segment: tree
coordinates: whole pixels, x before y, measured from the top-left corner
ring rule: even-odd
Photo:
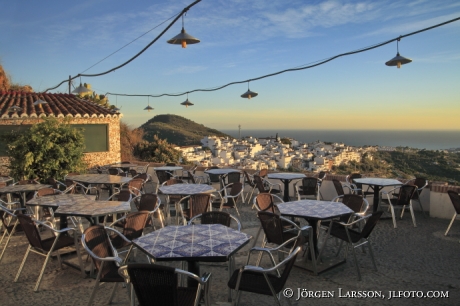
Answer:
[[[137,144],[134,148],[134,156],[138,158],[143,161],[162,163],[178,163],[181,157],[181,152],[175,149],[174,150],[174,145],[170,144],[165,140],[161,139],[155,134],[152,142],[144,141]]]
[[[45,179],[50,177],[61,179],[70,172],[78,172],[86,170],[86,165],[83,160],[84,138],[80,131],[71,127],[69,120],[59,120],[55,118],[47,118],[42,122],[34,125],[29,129],[21,134],[13,133],[5,137],[8,144],[7,153],[10,159],[10,175],[17,180],[23,179],[34,178]]]
[[[135,146],[143,141],[143,136],[144,134],[143,129],[138,128],[134,129],[122,121],[120,124],[120,132],[121,154],[121,159],[126,161],[135,159],[133,152]]]

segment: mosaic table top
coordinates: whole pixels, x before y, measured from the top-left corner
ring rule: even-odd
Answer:
[[[401,182],[395,179],[377,178],[358,178],[353,180],[355,181],[353,182],[360,184],[370,185],[379,186],[392,186],[403,185]]]
[[[306,177],[304,174],[300,173],[269,173],[268,176],[269,179],[275,179],[286,180],[301,179]]]
[[[124,184],[129,182],[129,181],[133,179],[130,177],[126,177],[114,175],[104,174],[86,174],[82,175],[70,175],[66,177],[68,179],[83,183],[94,184]]]
[[[302,201],[297,201],[282,203],[278,204],[277,206],[281,214],[281,215],[288,216],[308,218],[321,220],[333,218],[348,214],[353,213],[353,210],[340,202],[320,201],[316,200],[300,200]]]
[[[0,193],[4,193],[23,192],[36,191],[43,188],[47,188],[51,187],[51,185],[43,184],[26,184],[22,185],[16,184],[18,185],[11,185],[0,188]]]
[[[204,171],[205,173],[218,175],[222,175],[235,172],[241,172],[240,170],[228,168],[225,168],[221,169],[211,169]]]
[[[189,195],[201,193],[209,193],[215,191],[215,189],[213,186],[205,184],[173,184],[175,185],[163,186],[159,187],[159,189],[163,194],[176,195]]]
[[[73,205],[81,203],[94,203],[96,197],[95,195],[75,194],[59,194],[55,195],[50,195],[34,198],[25,203],[26,205],[33,206],[41,206],[54,207],[58,207],[62,205]]]
[[[111,164],[110,167],[113,168],[127,168],[136,167],[139,165],[130,163],[129,164],[115,163],[116,164]]]
[[[133,240],[133,244],[151,256],[156,260],[177,260],[200,261],[225,261],[253,238],[249,235],[219,224],[211,224],[203,225],[199,225],[181,226],[168,226],[152,232],[141,237]]]
[[[167,171],[172,172],[177,170],[181,170],[184,168],[180,166],[163,166],[161,167],[154,167],[154,170],[159,171]]]
[[[90,218],[94,217],[103,216],[109,214],[122,213],[131,211],[131,207],[129,202],[113,201],[104,201],[86,200],[70,205],[62,205],[57,208],[54,215],[63,215],[78,216]]]

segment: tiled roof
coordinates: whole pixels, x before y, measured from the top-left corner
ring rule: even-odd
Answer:
[[[98,117],[104,118],[107,117],[121,117],[120,113],[116,112],[92,102],[78,98],[74,95],[70,94],[33,93],[32,93],[18,92],[0,92],[0,119],[19,118],[59,117],[87,118]],[[44,100],[48,104],[37,105],[33,105],[36,100]],[[22,109],[15,112],[10,112],[10,108],[15,105]]]

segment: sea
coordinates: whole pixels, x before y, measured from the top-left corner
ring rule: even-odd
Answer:
[[[460,130],[279,130],[259,129],[247,130],[241,129],[241,137],[250,136],[258,138],[275,136],[292,138],[301,142],[308,143],[319,140],[325,142],[337,142],[352,146],[376,145],[381,146],[398,147],[398,146],[430,150],[439,150],[460,148]],[[239,130],[220,130],[223,132],[236,138],[239,138]]]

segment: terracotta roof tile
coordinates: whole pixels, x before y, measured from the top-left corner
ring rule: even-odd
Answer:
[[[74,95],[70,94],[31,93],[20,92],[0,92],[0,119],[17,118],[21,118],[58,117],[66,117],[68,116],[76,118],[83,117],[83,118],[96,117],[121,117],[121,114],[108,109],[90,101],[78,98]],[[23,109],[16,112],[10,112],[9,108],[15,105]],[[40,106],[33,103],[40,99],[49,103]]]

